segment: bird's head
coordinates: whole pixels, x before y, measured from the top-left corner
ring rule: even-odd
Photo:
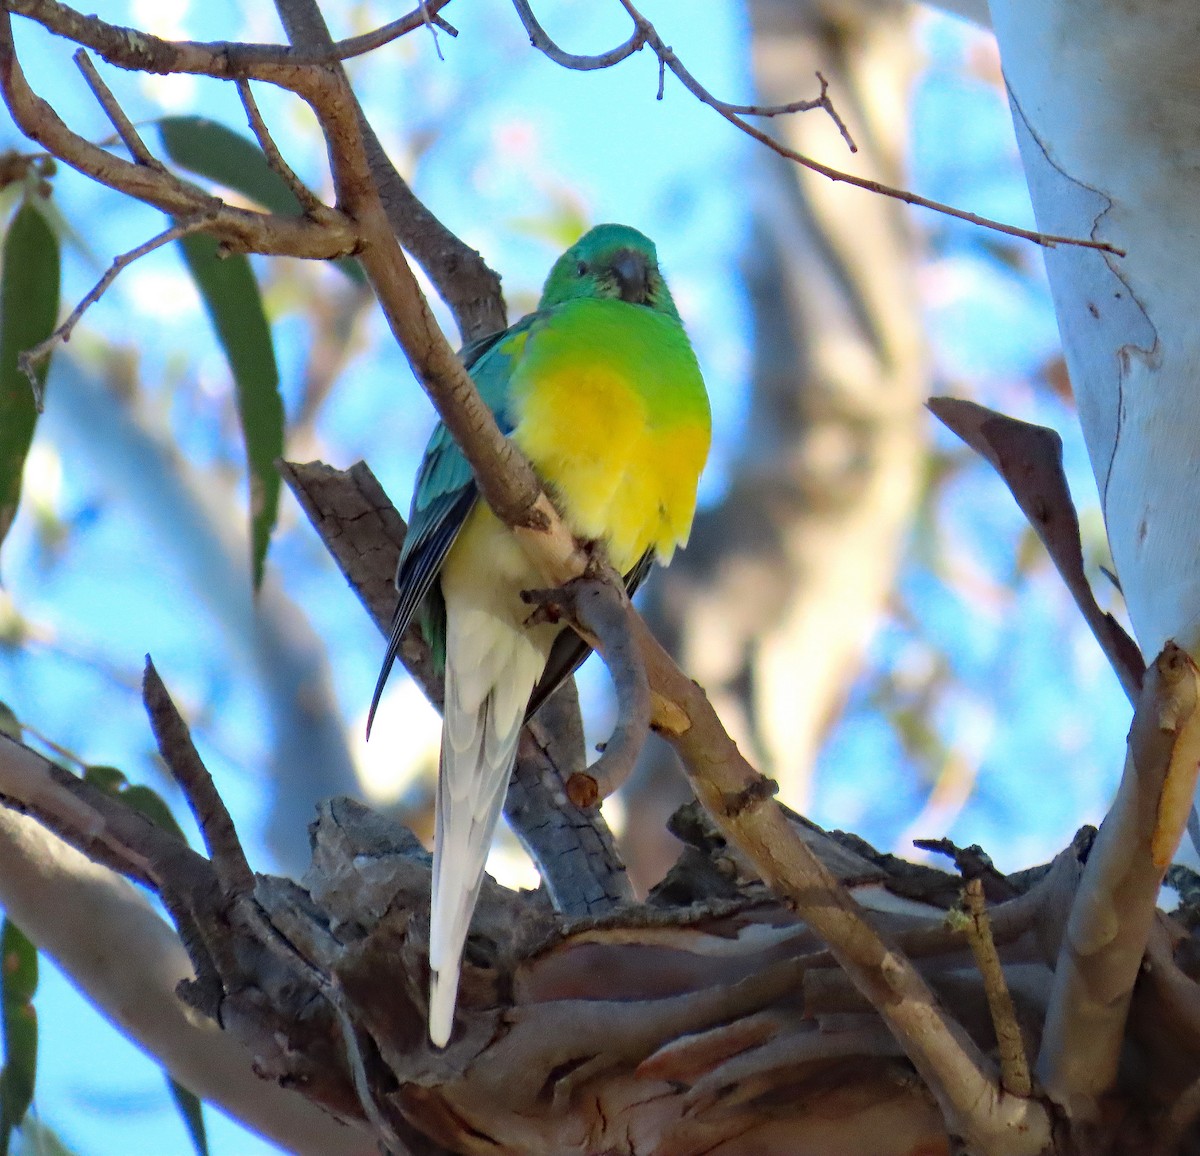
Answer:
[[[644,235],[631,227],[615,224],[601,224],[589,231],[557,260],[546,281],[539,308],[546,309],[570,300],[585,298],[608,298],[650,308],[678,319],[676,307],[659,268],[654,243]]]

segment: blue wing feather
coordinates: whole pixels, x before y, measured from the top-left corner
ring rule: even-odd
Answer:
[[[439,422],[430,438],[417,476],[407,532],[397,566],[396,583],[398,593],[387,648],[370,705],[366,729],[368,738],[382,692],[397,657],[404,634],[430,592],[446,556],[477,499],[477,487],[469,464],[446,427]],[[508,330],[489,336],[464,348],[460,354],[486,404],[491,408],[504,434],[512,432],[505,406],[512,361],[519,348],[510,346],[508,339],[524,332],[533,319],[533,314]]]

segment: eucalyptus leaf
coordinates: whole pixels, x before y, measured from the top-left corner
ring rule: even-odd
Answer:
[[[283,453],[285,418],[270,327],[266,317],[259,288],[248,258],[241,254],[219,255],[217,242],[207,235],[193,234],[180,241],[185,260],[203,300],[232,372],[248,467],[251,519],[251,562],[255,590],[261,585],[265,556],[278,511],[281,480],[274,463]]]
[[[30,382],[18,364],[18,356],[48,338],[55,328],[59,305],[60,270],[59,243],[44,214],[27,198],[14,216],[4,238],[0,276],[0,544],[8,532],[18,508],[24,464],[32,440],[38,411]],[[35,369],[40,388],[44,386],[50,359],[43,359]]]

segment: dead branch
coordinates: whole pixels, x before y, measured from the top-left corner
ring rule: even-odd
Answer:
[[[964,905],[966,913],[966,931],[983,983],[999,1047],[1001,1083],[1007,1093],[1021,1097],[1032,1095],[1032,1084],[1027,1056],[1011,994],[1006,983],[1000,959],[992,934],[980,878],[967,879],[964,888]]]
[[[284,182],[306,214],[315,220],[326,219],[331,211],[299,178],[283,157],[267,128],[253,95],[249,81],[241,77],[235,82],[251,129],[271,168]]]
[[[183,792],[199,828],[219,883],[227,896],[249,895],[253,890],[254,877],[228,811],[193,743],[187,725],[178,711],[148,655],[144,673],[143,700],[163,759]]]
[[[1184,830],[1200,764],[1200,673],[1186,653],[1170,642],[1148,670],[1130,732],[1127,758],[1118,794],[1096,837],[1070,917],[1055,973],[1055,984],[1038,1061],[1038,1074],[1047,1091],[1076,1121],[1096,1120],[1101,1098],[1114,1086],[1133,988],[1145,953],[1161,881]]]
[[[160,170],[164,167],[152,155],[132,123],[99,73],[85,50],[81,48],[74,53],[73,59],[114,128],[135,162]]]

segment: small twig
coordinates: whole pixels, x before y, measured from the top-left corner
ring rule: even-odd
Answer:
[[[73,55],[73,59],[130,154],[137,163],[153,167],[161,171],[164,167],[152,154],[104,81],[85,50],[81,47]]]
[[[613,793],[631,774],[650,729],[651,697],[644,664],[630,631],[630,602],[617,581],[610,582],[585,577],[556,590],[524,592],[527,601],[555,607],[570,617],[603,660],[611,675],[617,698],[617,724],[600,757],[585,771],[570,775],[566,785],[568,797],[577,807],[592,807]]]
[[[211,221],[207,215],[175,224],[154,238],[115,258],[111,266],[59,327],[46,339],[33,348],[18,354],[18,365],[29,380],[33,391],[38,412],[42,412],[43,400],[42,391],[35,372],[35,364],[51,354],[58,344],[68,342],[72,332],[88,308],[99,300],[122,270],[135,261],[166,244],[202,229]]]
[[[1027,1097],[1033,1092],[1030,1068],[1013,1001],[991,931],[981,878],[975,877],[966,880],[963,892],[966,934],[982,978],[999,1050],[1001,1083],[1005,1091],[1012,1095]]]
[[[645,39],[640,29],[635,28],[633,35],[621,45],[604,53],[593,55],[578,55],[565,52],[549,37],[535,17],[527,0],[513,0],[514,7],[526,30],[532,45],[555,63],[570,70],[583,71],[606,69],[626,59],[645,45]]]
[[[348,1007],[344,988],[338,976],[329,974],[305,955],[291,939],[283,933],[258,905],[245,905],[243,910],[247,920],[247,929],[273,947],[317,988],[334,1013],[338,1021],[348,1066],[357,1098],[367,1120],[381,1146],[381,1156],[402,1156],[410,1150],[383,1115],[373,1095],[355,1023]]]
[[[438,29],[453,37],[458,37],[458,30],[439,14],[439,10],[447,5],[450,0],[422,0],[417,8],[404,16],[361,35],[336,42],[331,53],[320,62],[344,61],[365,54],[391,42],[422,26],[430,29],[439,58],[443,60],[436,34]]]
[[[686,69],[650,23],[629,0],[619,0],[635,24],[644,44],[651,48],[688,90],[752,138],[778,154],[810,170],[835,181],[844,182],[871,192],[925,208],[1005,234],[1018,237],[1048,248],[1061,244],[1096,249],[1122,257],[1126,254],[1109,243],[1089,239],[1039,233],[980,216],[893,186],[838,170],[791,149],[714,100]]]
[[[255,100],[248,80],[240,77],[235,83],[251,128],[266,157],[269,167],[281,177],[306,213],[315,220],[327,219],[335,215],[334,211],[320,200],[299,178],[283,157],[270,134]]]
[[[219,882],[226,895],[233,897],[252,894],[255,878],[242,848],[230,815],[192,741],[186,723],[179,714],[152,662],[147,655],[143,686],[143,697],[160,752],[185,796],[199,827]]]
[[[421,0],[420,9],[425,19],[426,24],[429,29],[434,47],[439,61],[445,62],[441,49],[437,34],[437,27],[433,22],[429,14],[427,0]]]
[[[922,850],[946,856],[954,862],[955,868],[965,879],[979,880],[981,884],[986,883],[992,892],[992,900],[1005,901],[1015,896],[1016,892],[1009,880],[995,868],[993,861],[976,843],[962,849],[948,838],[935,839],[914,839],[913,845]]]

